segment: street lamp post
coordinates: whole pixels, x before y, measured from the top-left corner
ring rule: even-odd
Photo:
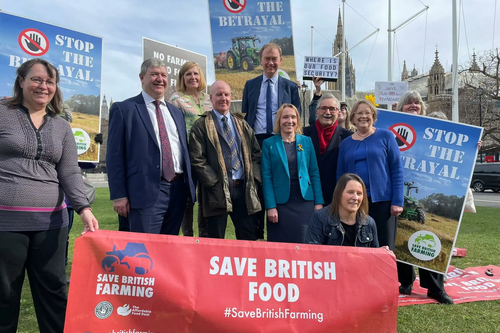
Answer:
[[[306,99],[306,94],[308,89],[307,85],[304,80],[301,87],[302,97],[302,114],[301,116],[303,121],[303,125],[305,128],[306,124],[305,120],[306,110],[306,104],[307,106]]]
[[[477,93],[479,96],[479,126],[482,127],[482,97],[484,93],[484,89],[482,87],[478,87],[477,89]],[[480,160],[481,164],[483,161],[482,146],[481,144],[480,153]]]

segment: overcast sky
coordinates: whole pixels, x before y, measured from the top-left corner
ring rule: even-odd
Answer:
[[[100,0],[73,1],[53,0],[46,2],[31,0],[16,1],[12,0],[0,0],[0,9],[5,12],[71,29],[103,38],[103,52],[102,93],[116,102],[135,95],[140,91],[139,68],[142,61],[142,36],[206,55],[211,60],[212,50],[207,0],[176,1],[172,0],[122,0],[118,1]],[[399,81],[404,59],[410,71],[415,66],[420,73],[428,71],[434,62],[436,45],[442,65],[449,72],[452,62],[452,0],[421,1],[417,0],[392,0],[392,27],[397,26],[428,5],[429,10],[398,31],[395,38],[393,79]],[[373,90],[375,81],[387,81],[388,63],[388,0],[350,0],[345,3],[345,35],[350,48],[379,28],[379,32],[350,52],[356,70],[357,90]],[[339,0],[291,0],[294,44],[297,68],[302,68],[303,57],[311,53],[311,26],[314,26],[314,55],[331,56],[332,44],[337,28],[338,13],[343,3]],[[500,45],[500,4],[495,0],[477,0],[471,1],[458,1],[460,8],[459,64],[467,63],[474,49],[479,53]],[[209,60],[207,78],[209,84],[215,80],[213,64]]]

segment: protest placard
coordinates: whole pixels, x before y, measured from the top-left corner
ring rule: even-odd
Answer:
[[[404,113],[378,109],[376,127],[388,129],[393,133],[400,151],[404,170],[404,212],[399,216],[395,252],[397,260],[440,273],[446,272],[451,259],[465,204],[465,198],[475,164],[477,152],[477,144],[481,136],[482,128],[454,122]]]
[[[385,104],[390,105],[398,102],[402,95],[408,91],[408,82],[375,82],[375,102],[378,104]]]
[[[195,52],[157,41],[143,37],[143,60],[151,58],[157,58],[164,62],[166,66],[168,75],[168,88],[164,99],[169,100],[171,96],[176,89],[178,74],[183,64],[187,62],[196,62],[206,78],[207,76],[207,56]]]
[[[79,161],[94,162],[99,162],[99,148],[94,139],[100,131],[102,40],[101,38],[49,24],[6,13],[0,11],[0,98],[9,98],[12,94],[17,69],[23,63],[31,59],[40,57],[52,63],[58,70],[61,79],[59,85],[63,95],[65,113],[71,115],[66,118],[72,120],[71,125],[77,146]]]
[[[246,81],[262,74],[263,70],[260,62],[261,48],[267,43],[272,42],[278,44],[282,50],[282,58],[278,73],[282,76],[293,81],[296,81],[296,71],[292,29],[291,8],[289,0],[274,2],[264,2],[252,0],[208,0],[210,16],[211,31],[213,50],[213,57],[216,79],[225,81],[230,85],[232,90],[233,100],[242,99],[244,85]]]
[[[325,81],[337,81],[339,69],[339,57],[329,57],[305,56],[304,62],[303,73],[303,80],[312,80],[313,76],[316,77],[321,77]]]

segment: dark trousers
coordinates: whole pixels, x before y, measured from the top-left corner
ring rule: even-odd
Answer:
[[[66,254],[65,262],[66,266],[69,260],[68,256],[69,250],[69,234],[71,230],[73,224],[74,218],[74,211],[73,209],[68,207],[67,209],[68,213],[68,221],[69,219],[68,228],[68,233],[66,245],[66,250],[65,254]]]
[[[387,201],[372,203],[370,196],[369,199],[369,214],[374,220],[376,224],[379,243],[380,246],[388,246],[393,252],[395,247],[397,224],[397,218],[391,215],[391,202]]]
[[[118,230],[121,231],[130,231],[130,227],[128,217],[124,217],[118,214],[118,221],[119,225]]]
[[[262,205],[262,210],[254,214],[253,214],[255,226],[256,226],[256,234],[258,239],[264,239],[264,231],[266,211],[264,208],[264,200],[263,189],[262,185],[258,185],[257,189],[257,193],[260,201]]]
[[[245,186],[241,186],[235,187],[230,186],[231,198],[233,208],[233,212],[210,217],[207,217],[208,225],[208,235],[212,238],[225,238],[225,234],[227,223],[227,217],[230,215],[235,228],[236,238],[239,240],[257,240],[255,225],[255,219],[254,215],[248,215],[245,198]]]
[[[262,210],[254,214],[254,218],[256,226],[257,232],[257,238],[260,239],[264,239],[264,231],[266,211],[264,207],[264,202],[265,204],[262,185],[261,185],[259,186],[258,187],[258,193],[259,201],[261,202],[262,206]],[[266,139],[273,136],[274,135],[264,134],[258,134],[257,133],[256,138],[261,148],[262,148],[263,142]]]
[[[419,269],[419,273],[420,283],[421,287],[437,292],[444,291],[444,275],[433,272],[420,268]],[[414,266],[401,262],[397,262],[398,279],[402,286],[408,286],[412,285],[416,278]]]
[[[16,333],[20,309],[20,303],[22,288],[25,276],[25,270],[27,271],[40,333],[63,333],[67,300],[65,266],[65,248],[68,232],[68,227],[45,231],[19,232],[0,232],[0,333]]]
[[[181,227],[182,233],[185,236],[194,236],[193,225],[193,221],[194,219],[193,214],[194,208],[194,204],[190,198],[188,197],[184,216]],[[208,237],[208,224],[207,219],[203,215],[202,206],[202,202],[201,189],[198,185],[198,191],[197,195],[198,203],[198,233],[199,237]]]
[[[139,209],[131,209],[129,216],[130,231],[144,233],[159,234],[178,235],[185,210],[187,197],[187,190],[183,176],[175,181],[169,182],[162,179],[160,185],[160,189],[158,197],[156,201],[151,207]]]

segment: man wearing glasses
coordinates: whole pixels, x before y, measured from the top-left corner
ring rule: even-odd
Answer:
[[[304,129],[304,135],[311,137],[315,149],[320,175],[321,184],[325,205],[331,204],[334,189],[336,185],[336,181],[337,163],[340,143],[345,139],[354,133],[338,125],[339,101],[331,94],[324,94],[319,101],[319,105],[316,110],[317,120],[313,125],[309,126]]]

